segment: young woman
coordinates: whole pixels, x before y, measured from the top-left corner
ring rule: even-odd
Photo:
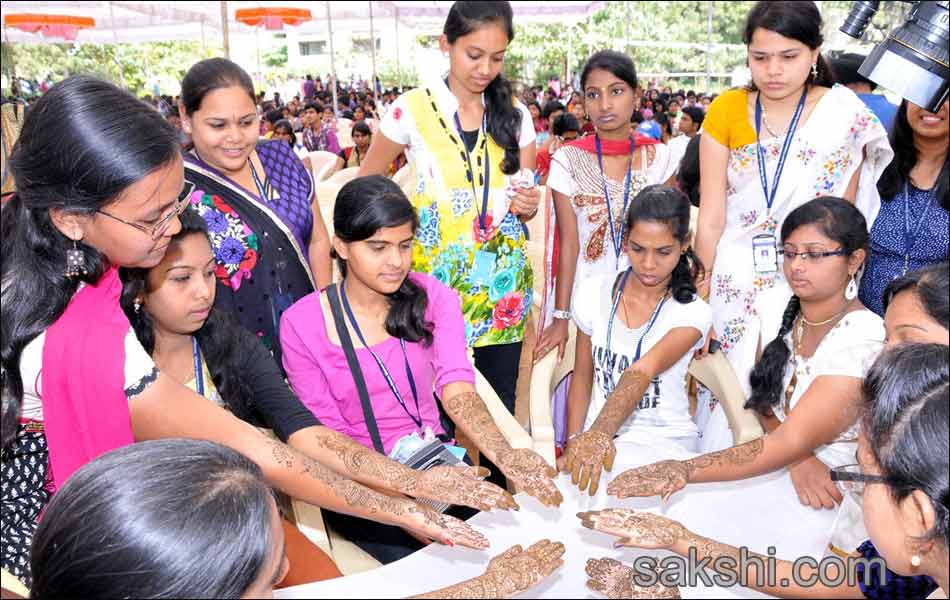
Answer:
[[[345,478],[255,429],[161,373],[138,341],[119,303],[121,287],[117,268],[150,268],[160,263],[180,224],[177,217],[192,194],[184,179],[176,131],[157,113],[128,93],[100,80],[80,76],[61,81],[38,101],[25,120],[22,135],[10,160],[18,192],[2,209],[2,267],[2,439],[2,568],[28,582],[27,556],[38,517],[54,492],[75,470],[106,451],[137,441],[171,437],[189,437],[225,443],[258,463],[273,486],[310,503],[412,528],[437,539],[481,547],[486,543],[465,524],[405,500],[381,495]]]
[[[267,427],[295,448],[345,476],[378,489],[485,510],[517,507],[508,493],[489,483],[480,481],[475,469],[436,468],[425,472],[415,471],[372,451],[320,423],[289,389],[279,368],[265,348],[230,315],[213,309],[215,292],[213,257],[205,221],[189,209],[181,214],[182,230],[172,238],[162,263],[150,269],[124,270],[123,306],[141,344],[151,356],[159,370],[256,427]],[[328,560],[305,547],[310,565],[294,564],[294,578],[298,583],[305,565],[311,579],[339,576],[339,572],[319,573]],[[304,539],[285,522],[285,528],[295,542]]]
[[[513,411],[517,376],[526,320],[532,303],[533,276],[527,256],[523,223],[536,215],[541,193],[534,187],[513,184],[512,176],[535,167],[535,134],[529,112],[512,94],[510,83],[501,75],[505,53],[514,36],[512,9],[508,2],[460,1],[453,4],[447,16],[439,46],[449,57],[450,70],[444,78],[435,78],[400,96],[388,113],[360,171],[360,175],[385,174],[390,163],[404,150],[417,178],[411,199],[421,223],[413,254],[413,270],[434,275],[461,295],[467,345],[475,348],[475,363],[509,409]]]
[[[885,323],[888,344],[908,342],[925,343],[939,343],[950,346],[950,265],[945,262],[929,266],[896,279],[889,284],[884,293]]]
[[[858,445],[857,462],[834,469],[833,476],[863,507],[864,523],[871,537],[853,554],[866,562],[849,561],[848,574],[829,569],[822,573],[828,580],[846,582],[834,587],[822,582],[806,587],[798,584],[795,578],[817,580],[818,572],[812,568],[800,568],[787,561],[778,560],[769,575],[785,585],[756,585],[767,578],[750,559],[746,573],[736,573],[740,549],[693,533],[677,522],[656,514],[620,509],[611,509],[580,514],[584,526],[621,537],[620,546],[670,550],[684,557],[696,553],[695,560],[709,560],[714,569],[728,576],[742,575],[752,589],[781,598],[925,598],[939,586],[941,592],[928,597],[946,597],[950,587],[950,530],[948,440],[950,378],[948,374],[948,352],[945,344],[902,344],[884,351],[871,369],[863,386],[864,412]],[[634,570],[612,559],[601,559],[588,561],[592,588],[607,592],[611,598],[626,598]],[[759,565],[770,560],[757,555]]]
[[[829,89],[831,72],[821,55],[821,15],[813,2],[761,1],[749,13],[744,32],[752,78],[750,89],[737,89],[721,94],[708,110],[701,143],[701,203],[695,247],[700,260],[710,268],[709,277],[700,286],[701,295],[708,298],[714,314],[714,331],[748,396],[748,375],[755,361],[758,338],[754,327],[755,313],[751,310],[759,293],[772,288],[789,289],[781,267],[776,234],[789,213],[812,198],[823,195],[843,197],[856,205],[871,225],[880,205],[875,183],[893,155],[879,120],[855,94],[842,85]],[[714,408],[703,436],[703,450],[716,450],[732,443],[724,414]]]
[[[279,358],[278,328],[280,316],[295,300],[330,282],[329,237],[314,195],[312,177],[295,154],[283,141],[259,142],[255,133],[257,118],[252,106],[253,84],[246,72],[228,59],[214,58],[194,64],[182,81],[181,108],[185,129],[191,133],[194,146],[185,156],[186,180],[196,188],[190,198],[191,206],[208,222],[216,259],[215,275],[219,283],[215,306],[235,314],[242,325],[257,336]]]
[[[631,265],[620,275],[606,274],[589,278],[577,294],[574,318],[578,328],[574,370],[569,389],[567,413],[568,442],[564,456],[564,468],[572,474],[572,480],[584,489],[589,480],[591,496],[597,491],[602,468],[611,469],[615,452],[614,439],[628,440],[660,445],[669,443],[694,453],[698,447],[698,432],[690,416],[685,386],[686,370],[695,350],[701,346],[713,316],[707,304],[695,296],[695,279],[702,269],[689,246],[690,203],[682,193],[668,186],[653,185],[638,194],[628,210],[624,222],[624,248]]]
[[[282,320],[283,363],[294,392],[323,424],[350,437],[368,447],[393,456],[402,444],[416,441],[412,437],[451,439],[442,426],[437,398],[457,427],[510,479],[525,491],[548,504],[560,504],[561,497],[551,478],[556,472],[531,450],[513,450],[506,442],[474,388],[474,374],[466,353],[461,307],[457,295],[436,277],[410,272],[412,247],[419,220],[411,204],[396,184],[383,176],[367,176],[350,181],[340,190],[334,208],[334,251],[344,280],[338,285],[305,297],[286,312]],[[389,563],[420,548],[417,542],[398,530],[326,513],[332,526],[382,562]],[[339,299],[365,385],[370,406],[364,407],[330,307]]]
[[[373,134],[369,126],[364,122],[359,120],[352,125],[351,134],[355,146],[343,149],[338,155],[335,170],[339,171],[345,168],[354,167],[359,167],[365,159],[367,153],[370,147]]]
[[[177,597],[268,598],[292,565],[287,559],[279,509],[259,467],[239,453],[211,442],[176,439],[138,443],[109,452],[78,470],[51,502],[37,533],[31,559],[34,580],[31,598],[83,597],[91,600],[130,597],[171,598]],[[543,539],[524,551],[519,545],[492,559],[483,575],[431,593],[424,597],[506,598],[529,589],[560,566],[565,546]]]
[[[637,80],[633,62],[626,55],[613,51],[601,51],[589,58],[581,74],[581,83],[585,96],[585,106],[597,128],[596,134],[565,145],[553,155],[547,183],[553,192],[558,238],[558,260],[554,291],[554,322],[546,328],[535,349],[535,358],[539,359],[556,347],[562,357],[575,296],[582,282],[594,276],[615,274],[628,268],[627,256],[622,247],[624,236],[622,221],[633,198],[649,184],[664,183],[673,173],[667,147],[632,132],[631,125]]]
[[[892,279],[927,265],[946,261],[950,255],[950,139],[950,101],[946,101],[937,113],[932,113],[904,99],[899,109],[891,135],[891,145],[895,152],[895,159],[885,170],[878,185],[883,203],[871,231],[871,251],[866,271],[861,281],[860,298],[872,310],[883,315],[882,291]]]
[[[769,435],[751,442],[685,461],[664,461],[624,472],[610,483],[608,491],[620,497],[659,495],[667,497],[688,483],[742,479],[788,467],[801,503],[816,507],[833,508],[842,497],[828,477],[828,470],[852,462],[856,448],[857,422],[860,411],[860,387],[868,364],[881,348],[885,335],[882,319],[859,303],[855,278],[865,258],[868,235],[864,219],[854,205],[840,198],[824,197],[813,200],[791,212],[783,224],[781,234],[785,274],[795,294],[790,299],[779,290],[763,295],[756,307],[760,320],[762,354],[749,377],[752,391],[746,406],[756,411]]]

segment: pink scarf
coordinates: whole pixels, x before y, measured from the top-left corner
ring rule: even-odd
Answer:
[[[113,267],[106,272],[95,285],[85,285],[76,293],[59,319],[47,330],[43,349],[41,381],[45,430],[49,452],[52,492],[59,488],[75,470],[104,453],[134,442],[127,399],[124,392],[125,340],[131,326],[119,303],[122,288],[117,268]]]

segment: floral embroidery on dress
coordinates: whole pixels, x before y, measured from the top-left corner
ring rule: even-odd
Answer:
[[[760,227],[764,232],[774,235],[778,229],[778,222],[774,216],[770,214],[762,224]]]
[[[758,210],[754,209],[740,214],[740,222],[744,228],[748,228],[754,225],[758,217]]]
[[[716,289],[716,295],[721,297],[725,302],[730,303],[734,301],[739,296],[740,290],[733,285],[733,274],[727,274],[723,275],[715,275]]]
[[[754,144],[749,144],[735,149],[731,152],[729,160],[729,169],[735,173],[743,171],[756,159]]]
[[[801,146],[796,154],[796,159],[804,165],[807,165],[816,154],[816,151],[807,140],[801,140]]]
[[[852,159],[849,144],[834,151],[822,165],[820,174],[814,186],[815,197],[828,194],[833,191],[844,175],[845,171],[849,168],[852,163]]]
[[[776,276],[773,272],[769,274],[759,274],[753,279],[752,284],[757,291],[761,291],[766,289],[770,289],[774,287],[776,282]],[[755,292],[749,292],[751,293],[753,301],[755,297]]]
[[[453,213],[456,218],[461,216],[471,209],[472,205],[472,192],[469,190],[461,189],[452,191],[451,198]]]
[[[744,316],[741,316],[727,321],[720,335],[719,340],[724,351],[728,352],[733,346],[741,340],[745,333],[747,326]]]
[[[257,236],[240,217],[237,212],[218,196],[195,190],[190,201],[195,211],[206,221],[216,263],[215,274],[218,280],[234,290],[238,290],[243,280],[251,278],[252,271],[256,265],[259,249]]]
[[[433,248],[439,243],[439,215],[437,206],[434,204],[427,208],[423,208],[418,211],[420,224],[416,239],[422,245],[428,248]]]
[[[850,129],[852,143],[857,144],[859,139],[866,131],[870,127],[876,122],[880,125],[880,121],[870,108],[865,107],[864,110],[857,113],[855,120]]]

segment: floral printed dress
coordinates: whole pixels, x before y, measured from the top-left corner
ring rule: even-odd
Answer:
[[[413,251],[413,270],[430,274],[460,294],[467,346],[478,347],[521,342],[524,336],[525,322],[533,302],[533,274],[526,252],[524,229],[520,220],[510,212],[505,189],[511,179],[499,169],[505,153],[486,132],[480,132],[471,155],[471,181],[465,156],[464,142],[453,124],[458,101],[443,82],[433,78],[429,86],[417,88],[399,97],[381,124],[381,131],[387,138],[407,146],[406,153],[415,176],[415,189],[410,198],[421,220]],[[534,131],[527,108],[517,102],[517,107],[522,113],[522,127],[518,140],[521,147],[534,143]],[[482,228],[479,219],[487,170],[489,198]],[[480,271],[477,265],[478,255],[491,257],[491,264]]]
[[[747,395],[750,391],[748,377],[755,360],[759,334],[755,299],[761,291],[779,287],[789,290],[780,262],[777,270],[770,273],[756,273],[753,258],[753,238],[763,234],[774,235],[778,245],[782,223],[790,212],[818,196],[843,196],[855,172],[861,168],[856,204],[864,215],[870,228],[881,206],[875,183],[893,156],[882,124],[870,109],[847,87],[836,85],[820,99],[809,117],[795,132],[771,212],[767,208],[759,176],[754,125],[749,119],[747,107],[748,92],[744,89],[731,90],[721,95],[710,107],[703,125],[704,132],[730,149],[727,171],[726,209],[725,227],[717,247],[712,276],[709,302],[713,309],[714,327],[722,347]],[[707,415],[698,414],[696,420],[711,419],[704,432],[703,451],[731,445],[725,417],[714,404],[700,407]],[[771,187],[784,137],[763,140],[766,173]]]

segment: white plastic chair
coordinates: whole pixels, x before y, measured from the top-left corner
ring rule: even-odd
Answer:
[[[407,164],[397,171],[392,178],[395,183],[400,187],[407,197],[411,196],[412,189],[415,185],[415,179],[411,166]]]
[[[310,159],[312,173],[315,182],[320,182],[325,180],[330,177],[335,167],[339,156],[330,152],[318,150],[310,152],[308,155]]]
[[[555,434],[553,420],[551,398],[557,386],[574,368],[576,336],[576,326],[571,320],[568,324],[568,340],[566,344],[564,358],[559,362],[555,348],[533,366],[530,389],[530,428],[535,450],[551,464],[555,466]],[[534,308],[535,318],[539,318],[539,312]]]
[[[359,167],[349,167],[336,172],[328,178],[328,181],[339,184],[341,186],[357,177],[359,171]]]
[[[746,398],[738,379],[730,364],[721,351],[692,360],[688,368],[688,373],[710,390],[716,397],[725,414],[733,435],[734,445],[742,444],[762,436],[764,432],[760,422],[754,412],[744,408]]]

